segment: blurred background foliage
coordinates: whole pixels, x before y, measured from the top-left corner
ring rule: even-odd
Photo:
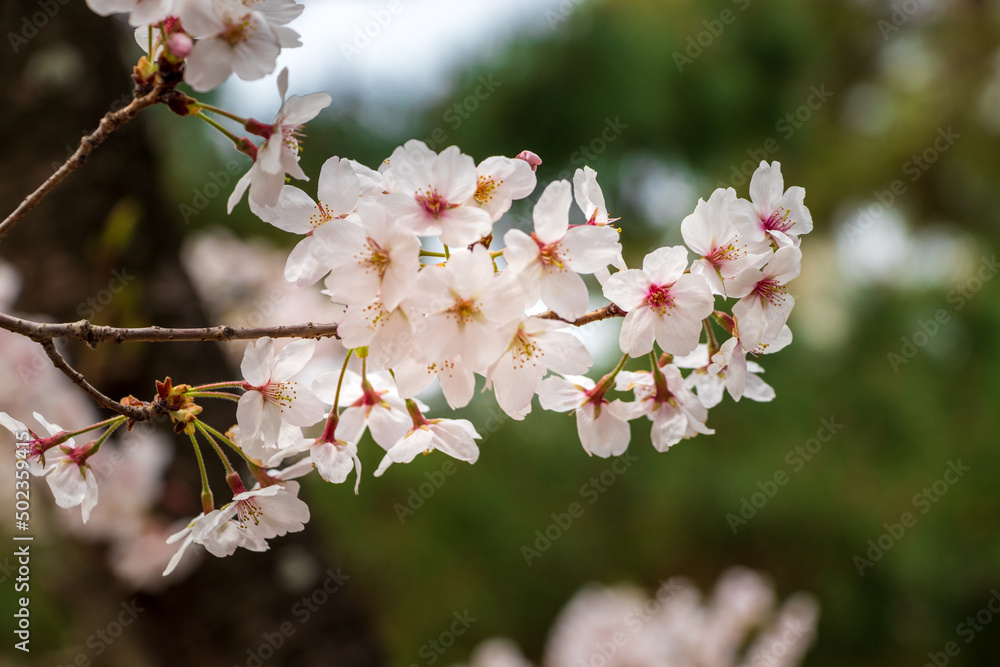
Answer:
[[[1000,640],[1000,618],[965,643],[955,627],[984,607],[1000,582],[1000,504],[994,484],[1000,465],[995,419],[1000,377],[995,341],[1000,319],[994,264],[1000,215],[995,204],[1000,124],[1000,5],[972,0],[769,2],[630,0],[567,2],[533,12],[531,30],[457,69],[449,92],[420,100],[388,101],[374,120],[361,87],[338,94],[337,81],[322,83],[336,98],[332,110],[310,125],[303,164],[310,175],[333,153],[375,166],[405,139],[448,135],[433,148],[456,144],[477,159],[529,149],[543,157],[539,186],[586,164],[598,170],[611,213],[620,217],[626,259],[635,266],[651,248],[680,242],[679,221],[717,186],[733,186],[745,198],[749,174],[760,159],[780,160],[787,185],[804,185],[816,230],[803,239],[803,274],[792,290],[799,304],[790,321],[797,342],[781,354],[761,360],[778,399],[768,404],[726,401],[709,414],[716,435],[683,442],[664,455],[652,450],[646,422],[633,422],[630,467],[590,504],[582,489],[613,463],[584,455],[571,417],[536,410],[521,424],[508,421],[488,395],[461,412],[487,435],[478,464],[445,474],[443,456],[428,456],[371,479],[380,454],[372,442],[363,442],[361,495],[311,479],[303,490],[315,514],[307,530],[319,532],[365,595],[392,664],[427,664],[417,652],[465,609],[477,620],[440,662],[461,661],[482,638],[509,635],[537,660],[558,610],[585,582],[635,582],[651,590],[670,575],[688,575],[705,590],[731,565],[744,564],[771,575],[781,597],[798,590],[813,592],[823,606],[818,641],[804,663],[818,667],[917,665],[952,641],[960,643],[959,665],[994,665]],[[162,112],[153,119],[165,141],[158,143],[173,198],[181,205],[204,187],[208,174],[244,158],[217,142],[188,142],[203,129]],[[181,227],[191,234],[223,224],[243,237],[264,235],[290,248],[294,239],[255,220],[244,205],[227,218],[221,195]],[[529,565],[523,552],[574,501],[586,511]],[[860,576],[856,561],[908,510],[917,522]],[[960,460],[970,471],[922,514],[914,498]],[[789,482],[734,531],[731,517],[781,470]],[[816,436],[825,419],[843,426],[809,461],[793,453]],[[500,84],[457,124],[453,107],[474,99],[485,78]],[[510,224],[525,227],[530,219],[530,200],[515,206]],[[943,309],[949,318],[929,337],[917,333]],[[898,179],[903,189],[882,212],[877,205]],[[605,372],[615,363],[604,355],[595,370]],[[957,135],[942,151],[938,136]]]

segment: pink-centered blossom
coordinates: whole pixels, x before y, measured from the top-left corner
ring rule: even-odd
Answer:
[[[723,280],[731,278],[750,266],[752,261],[767,255],[770,251],[767,245],[760,242],[752,243],[741,236],[731,217],[737,194],[732,188],[714,190],[708,201],[699,200],[693,213],[684,218],[681,224],[681,231],[685,244],[701,257],[692,262],[691,272],[703,276],[708,282],[714,294],[724,295]]]
[[[564,323],[535,317],[529,317],[509,324],[502,329],[503,339],[508,341],[506,350],[491,368],[488,377],[499,405],[512,418],[520,420],[531,410],[531,401],[541,381],[549,370],[565,375],[578,375],[586,372],[593,362],[590,353],[580,340],[571,334],[560,330],[565,327]]]
[[[627,449],[630,439],[629,421],[632,411],[628,405],[617,399],[610,401],[604,397],[604,391],[596,391],[596,383],[586,376],[551,376],[541,381],[538,390],[539,401],[543,409],[560,412],[575,411],[578,435],[584,449],[588,454],[604,458],[621,455]]]
[[[772,241],[778,248],[800,245],[800,236],[812,231],[813,225],[811,214],[804,203],[805,189],[796,185],[785,190],[779,162],[767,163],[763,160],[751,178],[750,189],[751,203],[741,199],[733,203],[733,218],[743,237],[749,242]]]
[[[380,298],[384,307],[390,311],[398,307],[414,287],[420,267],[420,243],[413,232],[397,224],[382,205],[367,200],[358,206],[357,216],[358,222],[342,221],[323,226],[315,234],[319,247],[317,256],[323,267],[333,271],[326,283],[327,292],[333,300],[351,306],[371,303],[376,297]]]
[[[587,312],[589,297],[587,288],[580,274],[594,273],[615,262],[622,252],[618,232],[607,225],[569,225],[569,212],[572,202],[570,182],[562,180],[551,183],[542,194],[533,211],[534,231],[530,236],[519,229],[509,230],[504,237],[504,255],[509,271],[518,276],[527,295],[540,298],[545,305],[567,320],[577,319]]]
[[[786,284],[800,274],[802,253],[796,246],[785,246],[776,251],[761,269],[749,268],[724,283],[727,297],[741,299],[733,307],[732,311],[738,327],[740,341],[744,349],[753,349],[766,340],[775,338],[787,321],[794,304],[794,299],[787,291]]]
[[[631,408],[630,419],[645,415],[652,423],[651,441],[657,450],[663,452],[682,439],[690,438],[700,433],[713,434],[713,430],[706,427],[707,409],[687,387],[679,369],[673,365],[669,364],[659,369],[659,379],[652,371],[620,372],[616,379],[616,388],[620,391],[633,391],[636,399],[634,403],[628,404]]]
[[[488,235],[492,226],[490,213],[476,205],[471,205],[479,184],[475,162],[454,145],[435,155],[421,143],[412,140],[391,156],[389,169],[394,194],[386,198],[385,204],[396,223],[411,230],[420,236],[438,236],[443,244],[455,247],[467,246]]]
[[[536,176],[531,164],[525,160],[508,158],[501,156],[493,156],[482,161],[477,168],[477,185],[475,191],[468,204],[480,208],[488,213],[492,222],[498,221],[511,206],[513,201],[523,199],[532,193],[536,185]]]
[[[285,346],[278,354],[274,355],[274,341],[267,336],[252,342],[246,349],[241,367],[245,381],[246,393],[240,397],[237,407],[237,420],[244,439],[261,438],[267,446],[277,443],[282,423],[294,426],[310,426],[323,418],[324,410],[322,404],[311,390],[290,379],[302,370],[312,357],[316,344],[315,340],[296,340]]]
[[[627,312],[620,334],[621,350],[634,358],[649,353],[653,348],[654,339],[664,352],[679,355],[689,354],[697,346],[702,328],[702,321],[713,312],[714,302],[708,282],[700,275],[684,273],[687,266],[687,250],[683,245],[657,249],[643,259],[643,269],[630,269],[613,274],[604,285],[604,296]]]
[[[260,125],[257,129],[266,139],[257,150],[254,162],[250,169],[237,183],[227,205],[230,213],[249,187],[251,206],[261,209],[274,208],[278,203],[285,181],[286,174],[300,180],[309,180],[299,165],[300,138],[303,125],[313,119],[333,101],[327,93],[315,93],[301,97],[296,95],[286,98],[288,86],[287,68],[278,76],[278,88],[282,104],[272,125]]]

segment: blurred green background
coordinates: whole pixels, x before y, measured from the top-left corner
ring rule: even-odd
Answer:
[[[487,394],[461,413],[488,434],[479,463],[442,474],[445,456],[427,456],[371,479],[381,453],[365,440],[361,494],[311,478],[303,491],[315,514],[306,531],[318,532],[363,593],[390,665],[427,664],[417,652],[465,609],[477,620],[439,662],[462,661],[479,641],[499,634],[511,637],[536,661],[560,607],[586,582],[634,582],[652,590],[668,576],[688,575],[706,591],[725,568],[742,563],[770,575],[781,598],[800,590],[812,592],[823,606],[817,642],[803,663],[817,667],[922,665],[951,640],[962,646],[952,665],[994,665],[1000,648],[1000,618],[965,643],[955,628],[985,607],[1000,580],[997,420],[1000,368],[995,342],[1000,316],[993,257],[997,247],[1000,108],[1000,5],[973,1],[862,2],[624,0],[568,2],[525,10],[527,31],[457,68],[448,91],[394,102],[391,89],[371,103],[362,87],[338,93],[337,81],[320,82],[336,99],[333,109],[309,126],[303,164],[311,175],[334,153],[375,166],[406,138],[448,135],[435,149],[455,143],[477,159],[529,149],[543,157],[539,186],[586,164],[598,170],[611,214],[620,216],[626,257],[634,266],[652,248],[680,242],[679,221],[717,186],[731,185],[746,198],[748,177],[760,159],[781,161],[786,184],[804,186],[816,229],[803,239],[803,274],[791,289],[799,304],[789,323],[797,339],[789,349],[761,361],[778,398],[769,404],[726,400],[709,414],[717,435],[684,441],[662,455],[651,448],[646,421],[633,421],[629,454],[637,460],[591,504],[580,488],[611,467],[611,461],[587,457],[578,443],[572,418],[537,408],[521,425],[506,419]],[[179,138],[159,144],[173,198],[182,204],[234,155],[222,146],[181,141],[203,128],[164,113],[156,114],[156,127]],[[183,228],[190,234],[222,224],[243,236],[265,235],[291,248],[293,239],[258,222],[243,205],[228,218],[220,196]],[[529,566],[521,550],[581,497],[586,511]],[[734,531],[732,517],[781,470],[789,480]],[[970,470],[931,505],[916,498],[958,461]],[[501,83],[455,127],[454,107],[475,95],[484,76]],[[816,437],[826,419],[843,427],[807,460],[794,452]],[[859,575],[858,561],[880,537],[893,545]],[[883,537],[907,510],[917,518],[899,539]],[[515,204],[516,223],[525,226],[531,201]],[[415,512],[399,513],[422,492],[427,497]],[[615,363],[604,355],[594,371],[605,372]],[[431,11],[417,2],[405,11]],[[927,325],[943,310],[942,325]]]

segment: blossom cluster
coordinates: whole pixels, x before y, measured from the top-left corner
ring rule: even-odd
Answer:
[[[259,79],[273,72],[281,49],[301,46],[298,33],[287,25],[302,13],[304,6],[292,0],[85,0],[92,10],[103,16],[128,12],[130,24],[137,27],[136,40],[153,55],[160,53],[173,60],[185,62],[184,81],[197,91],[204,92],[219,86],[234,73],[243,80]]]
[[[191,439],[202,474],[202,513],[169,539],[182,544],[166,571],[171,572],[192,543],[220,557],[241,547],[260,552],[271,538],[302,529],[310,514],[294,480],[314,470],[327,482],[342,483],[354,472],[356,492],[362,475],[358,447],[366,431],[384,454],[374,476],[435,450],[471,464],[479,458],[478,433],[469,420],[431,416],[419,397],[435,380],[452,410],[468,405],[480,385],[513,420],[523,420],[536,398],[543,409],[574,414],[581,445],[590,456],[618,456],[628,447],[633,419],[651,421],[651,442],[659,452],[697,434],[712,434],[707,414],[725,395],[767,402],[775,396],[752,357],[776,352],[792,342],[787,320],[795,302],[786,287],[801,271],[800,237],[813,229],[802,187],[785,188],[779,162],[761,162],[750,183],[749,201],[730,188],[717,189],[680,223],[684,245],[656,248],[643,257],[640,268],[628,267],[620,236],[593,168],[577,169],[572,179],[548,182],[534,201],[530,230],[511,226],[505,217],[514,202],[536,195],[541,159],[531,151],[477,161],[454,145],[437,153],[418,140],[406,142],[374,169],[344,157],[331,157],[322,165],[314,194],[286,182],[286,177],[309,180],[298,161],[303,126],[332,102],[326,93],[287,98],[288,72],[277,77],[282,106],[272,124],[245,119],[185,97],[185,116],[210,110],[238,122],[264,140],[258,147],[210,120],[255,161],[229,198],[230,212],[249,190],[249,209],[265,222],[301,238],[284,263],[285,281],[305,289],[322,281],[324,294],[337,307],[336,330],[343,367],[299,380],[323,343],[301,338],[280,346],[267,336],[250,343],[241,362],[242,378],[194,387],[164,379],[150,403],[131,397],[122,401],[171,418],[175,431]],[[98,13],[129,11],[132,24],[157,24],[144,30],[159,67],[182,62],[185,80],[198,91],[212,88],[233,73],[251,79],[272,71],[279,48],[298,44],[296,34],[285,26],[303,9],[289,0],[87,0]],[[30,435],[31,471],[45,477],[61,507],[81,506],[84,522],[98,501],[98,487],[89,460],[126,418],[121,416],[69,433],[35,415],[47,433]],[[622,316],[619,364],[596,380],[587,375],[595,361],[575,329],[592,321]],[[201,457],[205,445],[221,458],[233,499],[217,509]],[[236,402],[236,425],[223,433],[200,420],[201,401],[212,398]],[[257,482],[248,490],[222,446],[241,457]],[[593,311],[586,277],[599,284],[607,304]],[[22,423],[0,412],[0,424],[19,434],[27,430]],[[73,438],[96,428],[106,429],[97,439],[78,446]]]

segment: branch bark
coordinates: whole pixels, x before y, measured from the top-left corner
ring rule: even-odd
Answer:
[[[97,128],[91,133],[82,137],[78,148],[45,182],[25,198],[21,203],[0,225],[0,240],[4,237],[27,213],[40,203],[50,191],[84,163],[91,152],[106,140],[110,134],[133,118],[142,110],[160,102],[162,93],[169,87],[157,78],[157,83],[149,93],[134,99],[126,106],[116,111],[108,112],[101,120]]]

